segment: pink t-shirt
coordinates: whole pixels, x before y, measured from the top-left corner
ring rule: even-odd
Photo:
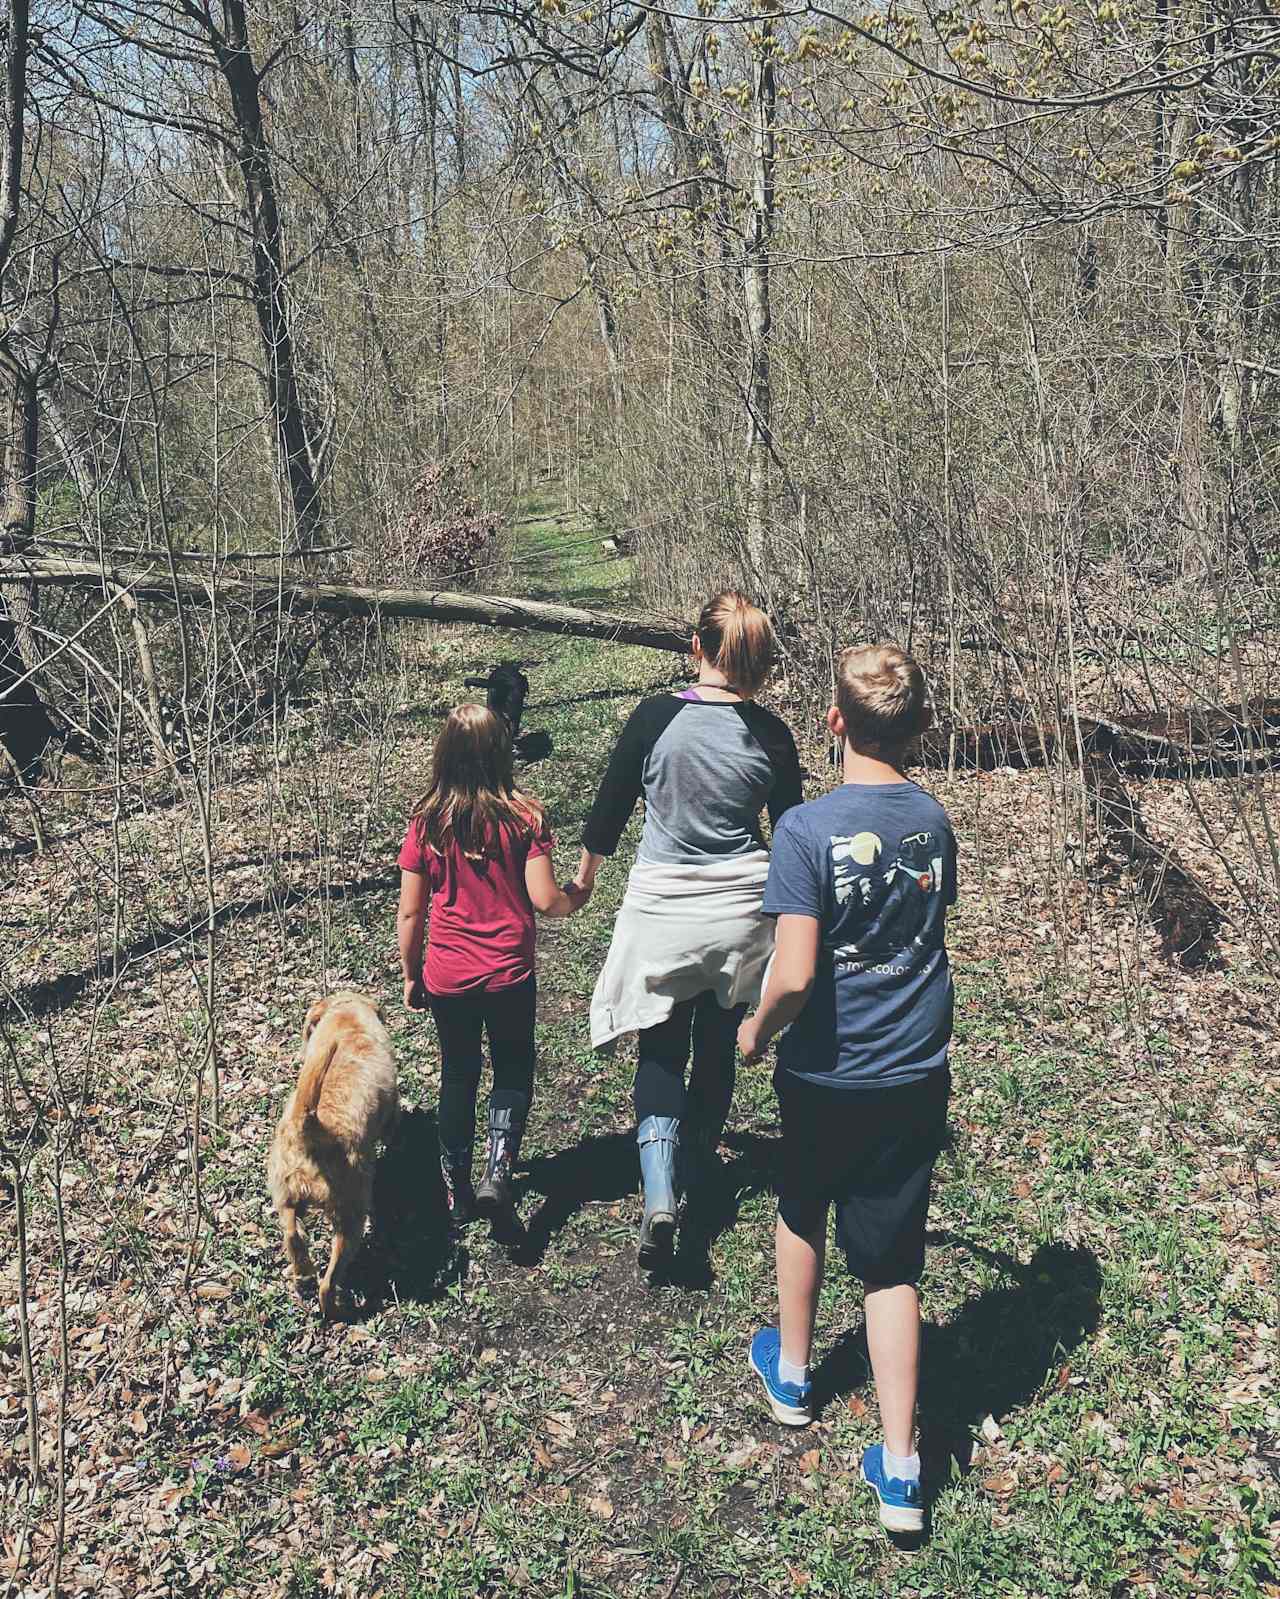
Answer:
[[[501,990],[523,983],[534,973],[535,916],[525,883],[526,860],[551,853],[555,841],[545,821],[538,830],[501,825],[498,851],[483,861],[471,861],[452,843],[442,854],[426,843],[419,820],[411,820],[397,860],[401,868],[425,876],[431,894],[423,977],[428,992],[454,994],[476,989]]]

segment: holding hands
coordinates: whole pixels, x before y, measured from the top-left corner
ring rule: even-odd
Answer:
[[[561,890],[571,902],[573,912],[582,908],[590,898],[594,889],[594,882],[584,883],[574,879],[564,883]]]

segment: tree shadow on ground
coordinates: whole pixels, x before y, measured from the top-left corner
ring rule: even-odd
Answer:
[[[958,1234],[946,1231],[929,1233],[930,1245],[963,1249],[1012,1278],[1010,1286],[988,1290],[967,1301],[946,1325],[924,1327],[920,1382],[921,1445],[926,1491],[945,1483],[953,1467],[968,1471],[975,1447],[971,1429],[988,1414],[999,1419],[1031,1401],[1054,1371],[1096,1330],[1100,1317],[1101,1269],[1093,1251],[1059,1242],[1041,1245],[1025,1265],[1009,1254],[984,1247]],[[813,1375],[816,1408],[871,1382],[864,1326],[842,1335]]]
[[[274,887],[255,897],[228,901],[218,907],[211,918],[204,912],[187,920],[152,923],[151,929],[118,950],[113,957],[105,951],[94,965],[16,987],[0,998],[0,1018],[11,1016],[28,1020],[68,1006],[96,984],[105,985],[104,999],[109,998],[117,982],[135,979],[149,957],[156,956],[185,961],[193,941],[204,936],[211,920],[216,927],[272,912],[278,913],[315,903],[316,893],[311,886]],[[399,876],[382,871],[328,887],[325,897],[331,901],[353,901],[371,893],[384,893],[398,885]],[[157,966],[164,970],[163,958]]]
[[[374,1180],[372,1233],[348,1274],[347,1286],[363,1304],[363,1315],[372,1315],[392,1295],[401,1302],[429,1303],[439,1300],[466,1269],[466,1255],[450,1229],[439,1165],[437,1122],[434,1110],[414,1109],[403,1112],[394,1138],[379,1161]]]
[[[517,1263],[533,1267],[543,1259],[551,1241],[587,1204],[615,1202],[637,1194],[641,1185],[634,1133],[627,1131],[587,1138],[556,1154],[532,1159],[517,1181],[517,1206],[526,1194],[541,1195],[542,1201],[515,1233],[505,1239]],[[743,1134],[725,1138],[734,1151],[704,1192],[690,1202],[680,1229],[679,1246],[670,1263],[652,1278],[657,1283],[693,1288],[711,1285],[710,1251],[715,1240],[734,1225],[744,1199],[771,1186],[780,1140]]]

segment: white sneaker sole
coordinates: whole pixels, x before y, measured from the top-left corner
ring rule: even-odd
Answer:
[[[881,1497],[878,1489],[862,1468],[861,1473],[863,1481],[870,1487],[877,1500],[880,1524],[888,1531],[905,1534],[923,1532],[923,1510],[886,1504]]]
[[[789,1405],[775,1398],[769,1388],[764,1374],[756,1364],[753,1355],[749,1352],[748,1361],[751,1369],[761,1381],[773,1415],[780,1424],[791,1427],[801,1427],[810,1425],[813,1419],[811,1410]]]

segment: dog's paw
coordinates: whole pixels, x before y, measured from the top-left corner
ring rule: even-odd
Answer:
[[[316,1297],[318,1289],[317,1279],[315,1274],[303,1277],[294,1277],[293,1284],[295,1293],[299,1299],[305,1302]]]

